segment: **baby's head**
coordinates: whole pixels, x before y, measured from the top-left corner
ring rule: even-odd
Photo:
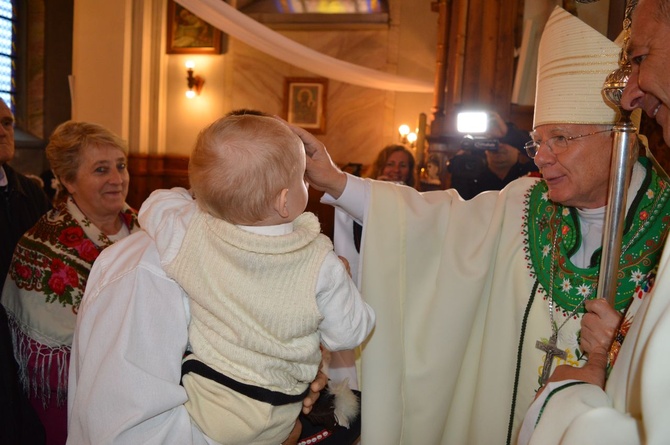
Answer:
[[[203,210],[216,217],[234,224],[249,225],[272,225],[292,221],[305,210],[307,199],[307,186],[304,180],[305,164],[305,155],[303,143],[283,122],[272,117],[249,114],[229,115],[216,121],[200,132],[189,161],[189,175],[190,183],[198,204]]]

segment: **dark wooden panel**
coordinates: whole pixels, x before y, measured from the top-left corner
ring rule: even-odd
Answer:
[[[159,189],[177,187],[189,188],[188,175],[188,157],[182,157],[161,156],[153,155],[145,155],[129,154],[128,165],[130,177],[130,186],[127,200],[128,204],[137,209],[141,206],[142,202],[155,190]]]

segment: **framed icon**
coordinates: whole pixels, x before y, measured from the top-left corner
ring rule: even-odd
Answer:
[[[173,0],[168,0],[168,7],[167,34],[167,54],[221,54],[221,48],[222,32],[177,3]]]
[[[321,134],[326,132],[326,105],[328,80],[324,78],[285,78],[284,107],[284,115],[286,119],[290,124],[298,126],[316,134]]]

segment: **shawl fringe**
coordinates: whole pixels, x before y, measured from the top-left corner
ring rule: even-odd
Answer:
[[[40,344],[26,334],[18,320],[10,313],[8,313],[9,328],[11,333],[14,352],[18,365],[20,382],[25,392],[29,397],[39,399],[46,409],[55,391],[57,407],[65,406],[67,399],[68,367],[71,348],[66,345],[51,347]],[[55,367],[57,373],[56,388],[52,389],[52,370]]]

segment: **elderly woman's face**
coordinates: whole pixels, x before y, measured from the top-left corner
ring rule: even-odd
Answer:
[[[126,164],[126,156],[121,150],[113,146],[96,146],[94,147],[86,147],[82,152],[82,156],[75,180],[64,184],[83,213],[93,220],[108,218],[117,214],[123,208],[128,191],[129,177]]]

